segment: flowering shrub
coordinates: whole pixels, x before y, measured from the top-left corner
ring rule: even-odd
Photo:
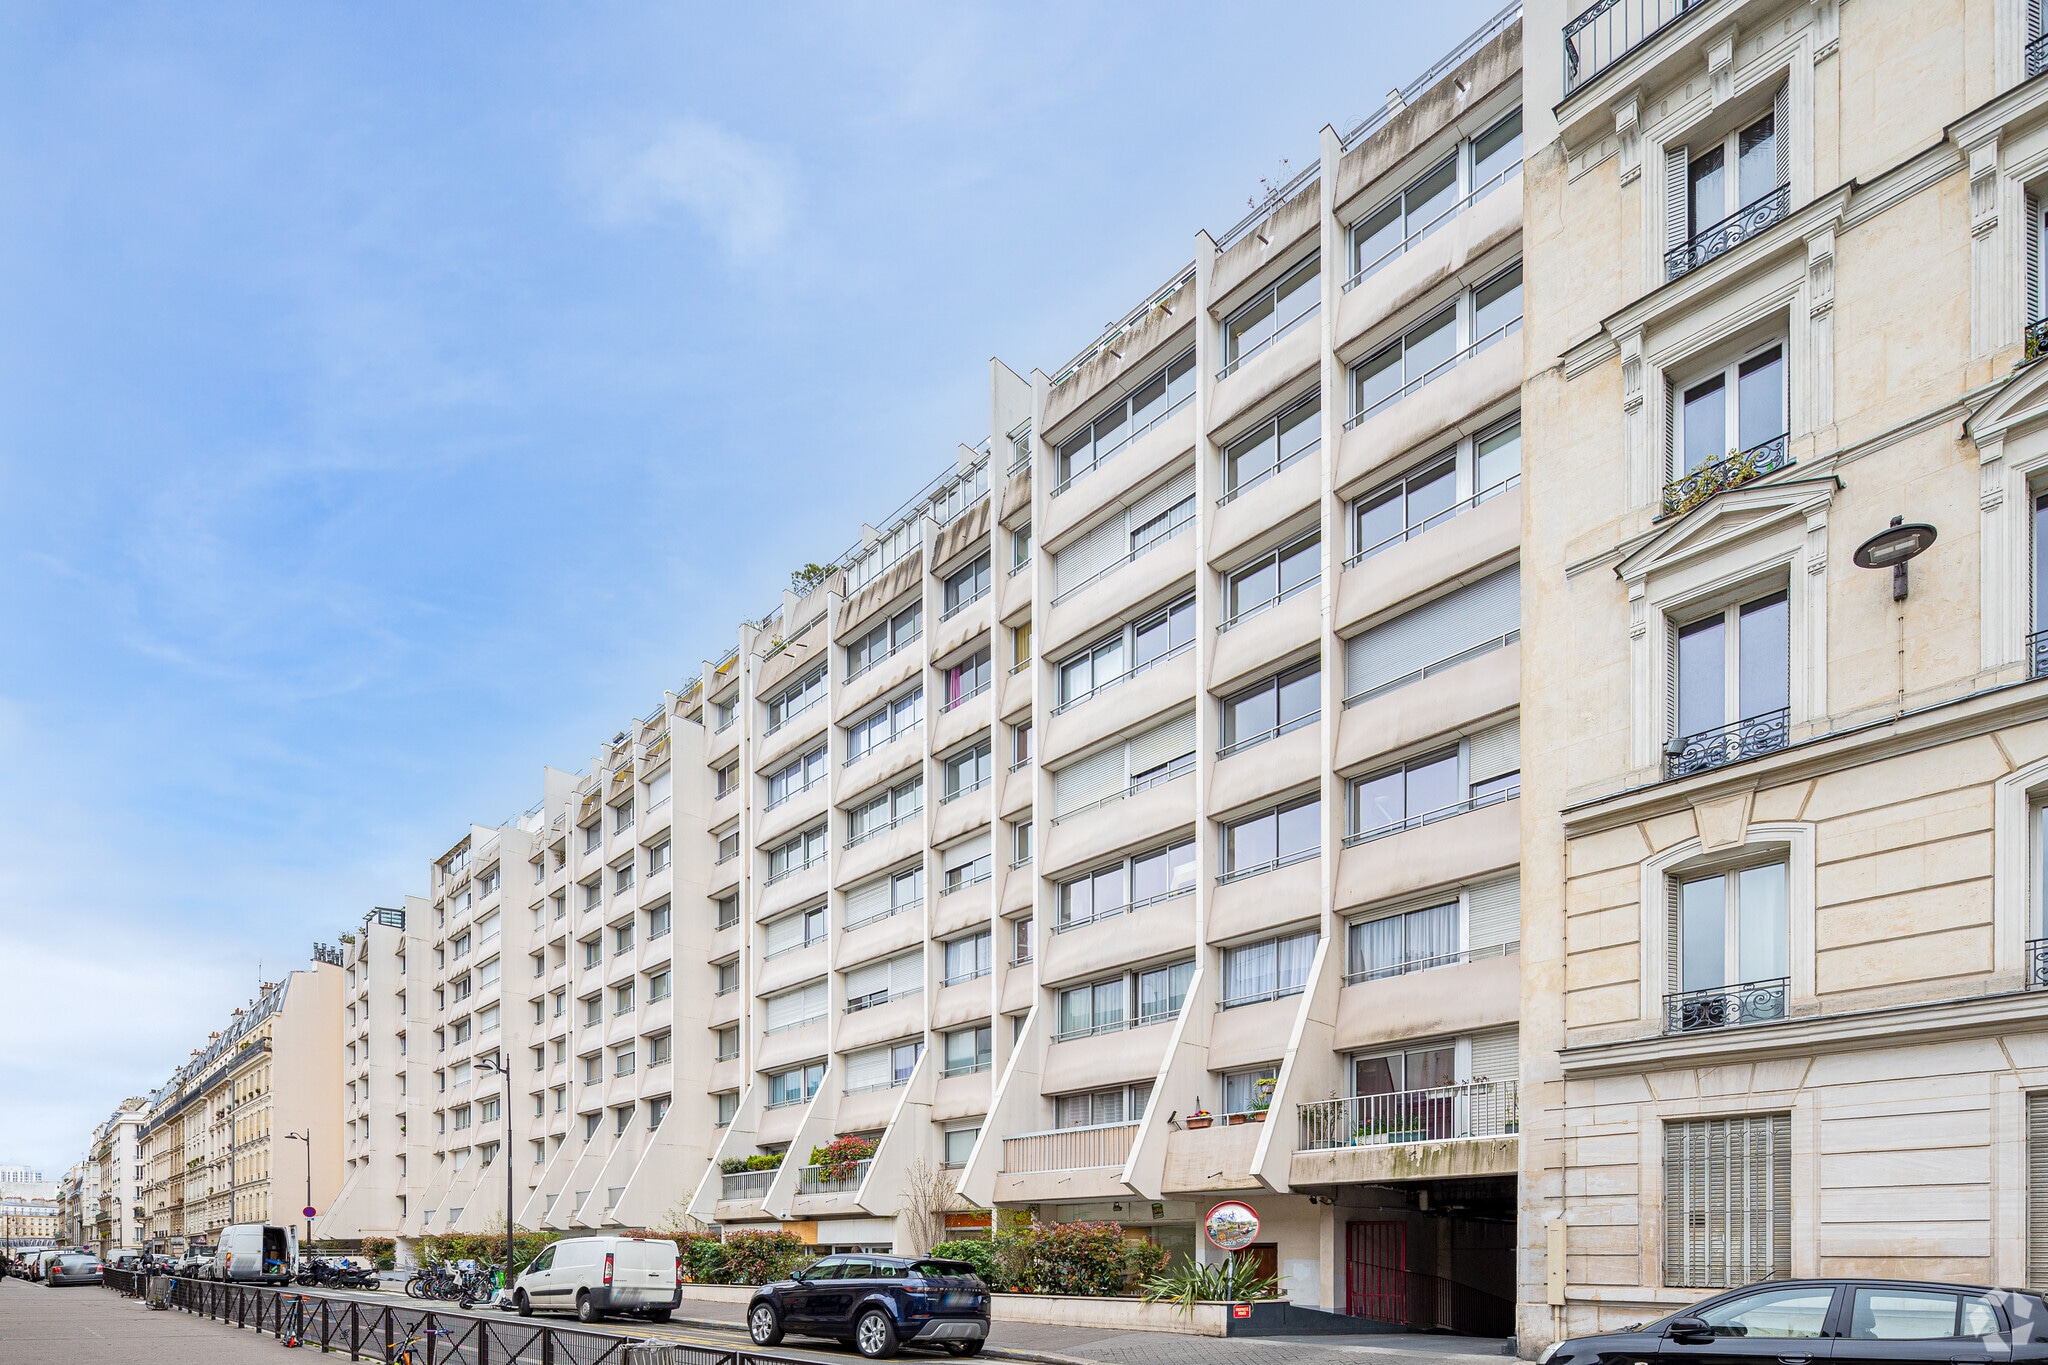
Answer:
[[[741,1157],[730,1157],[721,1159],[720,1168],[723,1173],[731,1174],[749,1171],[774,1170],[779,1168],[783,1160],[782,1154],[757,1154]]]
[[[860,1163],[873,1157],[878,1145],[870,1139],[854,1135],[836,1137],[831,1143],[813,1148],[810,1154],[810,1165],[819,1168],[821,1178],[830,1181],[845,1181],[854,1178]]]
[[[728,1237],[722,1245],[722,1283],[756,1285],[787,1278],[818,1255],[817,1248],[790,1232],[737,1232]]]
[[[1102,1296],[1126,1294],[1163,1271],[1169,1257],[1165,1249],[1149,1241],[1127,1239],[1120,1223],[1033,1224],[1018,1230],[999,1233],[991,1240],[956,1241],[937,1244],[931,1255],[969,1262],[992,1288],[1006,1292]]]

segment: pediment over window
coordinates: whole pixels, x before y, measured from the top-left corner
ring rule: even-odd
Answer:
[[[1997,444],[2014,432],[2048,421],[2048,363],[2036,362],[2018,370],[1980,405],[1967,421],[1965,430],[1980,447]]]
[[[1760,534],[1795,528],[1810,530],[1818,519],[1823,525],[1826,511],[1841,483],[1830,475],[1743,487],[1724,492],[1659,529],[1618,564],[1615,572],[1625,583],[1638,584],[1653,575],[1717,553]]]

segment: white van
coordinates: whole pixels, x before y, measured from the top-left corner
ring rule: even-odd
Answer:
[[[678,1249],[673,1241],[610,1236],[563,1239],[544,1248],[518,1276],[512,1294],[514,1306],[523,1317],[536,1311],[574,1312],[580,1321],[593,1323],[609,1313],[635,1313],[655,1322],[666,1322],[680,1302],[680,1261]]]
[[[231,1225],[221,1231],[212,1259],[212,1279],[274,1284],[291,1284],[297,1266],[298,1246],[295,1227],[251,1223]]]

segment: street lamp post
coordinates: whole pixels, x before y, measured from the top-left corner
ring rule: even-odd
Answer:
[[[311,1210],[313,1206],[311,1195],[310,1152],[311,1130],[309,1125],[304,1133],[289,1132],[284,1136],[289,1140],[299,1140],[305,1145],[306,1172],[306,1188],[305,1209]],[[311,1217],[307,1215],[305,1222],[306,1236],[301,1256],[310,1256],[312,1251]]]
[[[501,1294],[509,1298],[513,1286],[515,1249],[514,1238],[515,1201],[512,1144],[513,1140],[511,1119],[512,1075],[503,1052],[479,1058],[475,1069],[482,1074],[499,1074],[503,1081],[502,1118],[504,1125],[504,1136],[501,1146],[500,1158],[504,1165],[506,1180],[506,1191],[504,1268]]]

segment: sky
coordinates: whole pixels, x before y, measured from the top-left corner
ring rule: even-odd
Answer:
[[[791,569],[835,556],[987,432],[989,358],[1052,371],[1191,258],[1197,229],[1219,233],[1316,155],[1320,126],[1349,129],[1491,15],[1494,4],[990,4],[378,3],[0,3],[0,1036],[0,1157],[60,1175],[123,1096],[148,1092],[256,991],[380,905],[424,890],[427,864],[475,823],[497,824],[539,800],[542,765],[584,770],[599,743],[730,644],[738,620],[774,609]]]

